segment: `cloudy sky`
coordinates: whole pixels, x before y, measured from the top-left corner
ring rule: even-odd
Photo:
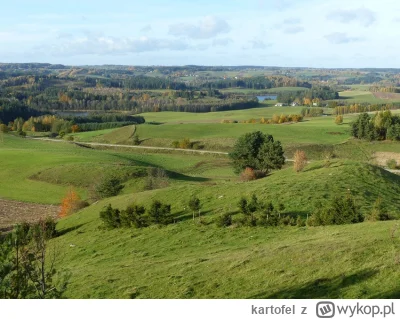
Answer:
[[[400,48],[400,0],[241,0],[201,0],[195,1],[173,0],[169,1],[155,0],[138,1],[106,0],[14,0],[2,2],[0,25],[0,62],[44,62],[74,65],[101,64],[156,65],[254,65],[277,66],[332,67],[400,67],[400,60],[397,56]]]

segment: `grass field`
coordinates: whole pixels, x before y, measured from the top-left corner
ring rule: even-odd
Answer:
[[[193,123],[210,122],[218,123],[225,119],[232,120],[246,120],[254,118],[259,120],[263,117],[270,118],[275,114],[287,114],[285,115],[294,114],[299,114],[304,107],[289,107],[261,106],[261,107],[244,110],[232,111],[201,113],[191,113],[187,112],[183,113],[173,112],[161,112],[145,113],[139,114],[145,118],[146,122],[171,123],[182,123],[189,122]],[[324,113],[330,114],[330,109],[324,109]]]
[[[340,99],[345,100],[346,103],[362,103],[377,104],[381,104],[393,102],[400,102],[400,97],[396,98],[386,99],[375,97],[373,93],[365,90],[365,89],[361,88],[360,90],[356,90],[346,91],[339,92]]]
[[[396,222],[365,223],[354,225],[308,228],[287,227],[283,228],[233,228],[221,229],[210,223],[223,212],[235,209],[235,203],[240,195],[256,192],[259,197],[284,202],[287,206],[286,211],[298,214],[304,213],[316,200],[325,200],[333,194],[346,193],[348,188],[358,197],[357,203],[364,203],[364,210],[369,208],[368,198],[372,199],[379,194],[385,198],[395,200],[393,208],[399,204],[399,177],[367,165],[338,161],[327,169],[315,164],[300,176],[289,169],[275,173],[266,179],[250,183],[230,183],[213,186],[206,185],[178,186],[172,188],[116,197],[98,203],[60,222],[58,227],[65,234],[54,241],[63,257],[57,266],[71,270],[72,280],[67,295],[74,298],[385,298],[400,297],[397,283],[400,275],[396,263],[398,243],[392,241],[390,233],[396,226]],[[133,202],[149,205],[149,201],[155,198],[173,203],[173,212],[177,223],[166,227],[152,227],[141,230],[103,230],[98,216],[99,210],[108,203],[122,208]],[[203,202],[203,224],[191,221],[191,213],[184,212],[185,200],[194,192]]]
[[[279,108],[269,107],[239,111],[197,114],[164,112],[143,114],[147,122],[166,123],[158,125],[145,124],[110,130],[74,134],[75,139],[82,141],[105,141],[111,143],[128,143],[133,133],[139,135],[143,145],[168,145],[172,141],[186,137],[204,144],[207,149],[230,150],[237,137],[244,133],[259,130],[272,135],[283,143],[286,156],[290,158],[296,149],[303,149],[311,161],[303,172],[295,174],[291,163],[260,180],[244,183],[234,174],[228,157],[202,154],[166,153],[126,149],[93,149],[66,142],[47,142],[5,134],[0,144],[1,168],[0,199],[58,205],[71,184],[85,200],[93,183],[106,174],[118,175],[124,182],[125,188],[121,194],[98,202],[58,222],[59,237],[50,241],[58,251],[57,270],[71,273],[71,281],[66,293],[68,298],[399,298],[400,231],[398,221],[380,222],[366,222],[355,225],[321,227],[240,227],[218,228],[215,222],[222,213],[231,212],[235,223],[239,218],[236,206],[239,197],[255,194],[260,199],[286,205],[283,214],[306,219],[319,203],[325,204],[336,196],[351,193],[364,215],[370,211],[374,202],[380,197],[392,216],[399,217],[400,197],[400,177],[372,164],[374,152],[400,152],[400,142],[364,142],[349,139],[349,124],[355,115],[345,116],[344,125],[335,125],[333,117],[306,118],[304,122],[284,125],[239,124],[220,124],[221,119],[244,119],[270,117],[275,113],[298,113],[301,108]],[[165,227],[151,227],[144,229],[103,229],[99,216],[100,210],[110,202],[114,207],[123,208],[132,203],[144,204],[147,208],[155,198],[171,205],[175,223]],[[144,176],[149,166],[161,167],[167,171],[170,183],[166,188],[144,191]],[[192,213],[187,209],[189,199],[193,194],[201,199],[201,220],[192,221]],[[327,152],[332,157],[329,162],[321,161]]]
[[[113,171],[125,175],[138,167],[159,166],[171,171],[178,172],[197,163],[208,156],[200,155],[165,154],[161,156],[157,154],[149,154],[137,152],[120,152],[113,150],[100,151],[81,147],[67,143],[58,143],[18,138],[7,134],[0,145],[1,157],[1,165],[0,178],[8,183],[0,183],[0,198],[19,200],[23,201],[50,204],[59,204],[70,185],[75,185],[81,196],[86,199],[87,191],[86,186],[108,172]],[[185,176],[177,175],[176,181],[184,180]],[[128,192],[132,189],[128,188],[124,191]]]
[[[274,88],[262,90],[238,88],[221,89],[220,92],[240,93],[249,94],[260,95],[261,91],[263,93],[273,93],[288,92],[293,92],[307,90],[307,88],[299,87],[277,87],[279,88]]]

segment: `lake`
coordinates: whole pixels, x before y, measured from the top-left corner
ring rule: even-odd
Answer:
[[[257,96],[258,101],[261,102],[265,100],[275,100],[277,99],[277,95],[265,95],[261,96]]]

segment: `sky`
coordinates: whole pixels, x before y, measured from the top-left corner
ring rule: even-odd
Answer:
[[[0,25],[0,62],[7,63],[38,62],[71,65],[98,65],[109,64],[132,65],[249,65],[295,67],[338,68],[358,68],[362,67],[381,68],[400,68],[400,60],[397,56],[400,48],[399,34],[400,26],[400,1],[396,0],[234,0],[198,0],[194,1],[172,0],[168,1],[154,0],[129,1],[115,0],[14,0],[2,1]]]

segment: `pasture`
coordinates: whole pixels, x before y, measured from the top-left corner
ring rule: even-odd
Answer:
[[[268,117],[280,110],[286,114],[298,113],[301,108],[278,108],[272,107],[238,111],[194,114],[165,112],[144,114],[146,121],[154,123],[109,130],[72,134],[77,141],[106,141],[110,143],[129,143],[133,133],[139,135],[142,145],[166,145],[186,137],[202,143],[206,149],[230,150],[237,137],[247,132],[259,130],[272,135],[283,144],[286,156],[290,158],[296,149],[303,149],[311,161],[303,172],[295,173],[289,161],[281,171],[274,171],[265,178],[250,182],[243,182],[234,174],[228,157],[196,153],[192,154],[111,148],[93,149],[64,141],[54,142],[17,137],[6,133],[0,146],[1,162],[0,178],[8,183],[0,183],[0,198],[41,204],[59,204],[69,187],[73,186],[83,199],[87,199],[92,184],[107,173],[122,178],[125,187],[120,195],[102,200],[58,222],[60,236],[50,241],[50,246],[58,249],[57,268],[61,275],[64,270],[72,275],[66,294],[67,298],[399,298],[400,294],[397,283],[400,278],[397,262],[400,249],[400,235],[396,221],[364,223],[353,225],[318,227],[217,227],[216,222],[223,213],[232,212],[234,222],[240,220],[236,203],[241,196],[256,194],[260,200],[271,201],[274,205],[285,204],[282,214],[305,219],[314,212],[319,203],[326,204],[336,196],[352,193],[363,214],[370,212],[376,199],[381,198],[392,215],[398,217],[400,202],[400,177],[372,164],[374,152],[400,152],[400,142],[364,142],[349,139],[349,124],[355,115],[345,116],[343,125],[336,125],[332,116],[309,118],[298,124],[221,124],[221,119],[233,120]],[[164,227],[153,226],[142,229],[105,229],[99,217],[100,209],[109,204],[121,209],[133,203],[149,206],[154,199],[170,204],[175,223]],[[144,190],[144,180],[148,166],[166,169],[170,183],[164,188]],[[201,217],[193,220],[187,202],[193,194],[201,200]],[[326,152],[330,154],[329,161],[325,157]]]
[[[66,296],[76,298],[393,298],[400,296],[396,282],[400,279],[396,259],[397,242],[393,242],[389,232],[396,228],[396,222],[365,223],[354,225],[319,227],[248,228],[217,228],[212,222],[225,211],[236,211],[236,202],[240,196],[256,193],[259,198],[285,203],[287,213],[306,215],[318,200],[326,200],[334,194],[347,193],[348,189],[357,196],[357,200],[367,212],[376,196],[384,196],[384,200],[394,200],[392,208],[399,204],[399,177],[371,166],[358,164],[350,161],[336,161],[327,169],[319,163],[312,164],[304,173],[297,174],[290,168],[274,173],[265,179],[248,183],[230,182],[218,185],[203,184],[179,185],[170,188],[133,194],[128,194],[105,200],[59,222],[59,228],[63,235],[52,243],[58,247],[63,258],[59,261],[58,268],[71,270],[72,278]],[[103,229],[98,216],[99,210],[109,203],[122,209],[133,202],[148,206],[153,198],[171,203],[176,223],[165,227],[153,227],[142,229]],[[192,221],[191,213],[184,209],[191,194],[196,194],[202,201],[202,221]]]

